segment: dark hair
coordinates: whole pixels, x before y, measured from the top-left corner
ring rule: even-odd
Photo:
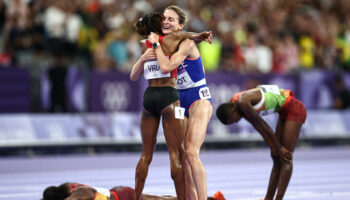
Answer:
[[[147,36],[152,32],[162,35],[162,21],[164,20],[164,16],[162,13],[154,12],[149,14],[148,14],[141,18],[136,22],[133,25],[137,33],[142,36]]]
[[[186,16],[184,10],[178,6],[174,5],[170,5],[172,6],[168,6],[168,7],[164,9],[167,10],[172,10],[176,12],[179,17],[179,24],[185,24],[186,20]]]
[[[63,200],[69,196],[68,191],[67,185],[65,184],[63,184],[59,186],[50,186],[45,189],[43,193],[43,200]]]
[[[224,124],[227,125],[229,124],[228,119],[232,113],[232,109],[235,105],[235,103],[225,103],[223,104],[222,104],[217,108],[216,113],[217,118]]]

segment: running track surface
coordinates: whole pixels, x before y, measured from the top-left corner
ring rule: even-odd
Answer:
[[[98,187],[110,188],[117,185],[134,186],[134,172],[140,153],[114,153],[112,154],[51,156],[24,158],[14,157],[0,158],[0,200],[39,200],[45,187],[62,183],[67,181],[78,182]],[[284,199],[289,200],[350,200],[350,147],[299,148],[294,153],[294,172]],[[265,194],[272,164],[268,149],[261,148],[251,150],[247,149],[216,151],[202,151],[201,158],[207,171],[208,195],[212,195],[218,190],[222,191],[227,200],[257,200]],[[155,152],[143,193],[162,195],[166,194],[175,195],[174,189],[170,175],[168,156],[167,152]]]

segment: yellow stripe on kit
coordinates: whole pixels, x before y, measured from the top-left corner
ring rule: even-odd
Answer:
[[[106,200],[109,198],[103,194],[97,192],[95,196],[94,200]]]

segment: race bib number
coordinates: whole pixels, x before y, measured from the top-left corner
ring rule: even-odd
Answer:
[[[280,90],[278,86],[276,85],[259,85],[258,88],[260,88],[265,92],[273,93],[276,94],[280,94]]]
[[[184,119],[185,108],[177,106],[175,108],[175,118],[178,119]]]
[[[271,110],[267,110],[259,111],[259,115],[262,116],[264,116],[269,115],[274,113],[274,109],[269,109]]]
[[[165,74],[162,73],[157,60],[153,60],[155,61],[149,61],[145,62],[144,67],[144,75],[145,79],[153,79],[160,78],[171,77],[170,72]]]
[[[211,97],[210,92],[208,87],[202,87],[204,88],[200,88],[199,93],[199,95],[201,99],[210,99]]]

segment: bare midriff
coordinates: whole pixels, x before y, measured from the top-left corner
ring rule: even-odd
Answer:
[[[176,88],[176,79],[174,78],[169,77],[169,78],[150,79],[148,80],[149,86],[150,87],[171,87]]]

